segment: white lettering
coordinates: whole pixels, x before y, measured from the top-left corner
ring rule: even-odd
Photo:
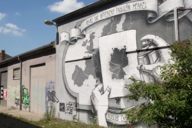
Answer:
[[[100,18],[103,19],[113,16],[115,11],[116,10],[112,9],[110,10],[105,11],[102,13],[100,13]]]
[[[112,8],[101,12],[91,17],[84,21],[81,25],[81,29],[83,30],[99,21],[101,21],[111,17],[126,13],[134,11],[146,10],[150,10],[152,12],[157,13],[156,10],[157,12],[157,7],[153,7],[152,5],[156,5],[157,1],[158,0],[139,0],[141,1],[128,2],[126,3]]]
[[[133,10],[142,10],[147,8],[146,3],[145,1],[141,2],[138,2],[133,4],[132,9]]]
[[[127,124],[128,123],[127,118],[125,114],[119,114],[107,113],[106,117],[107,121],[114,123],[121,124]]]

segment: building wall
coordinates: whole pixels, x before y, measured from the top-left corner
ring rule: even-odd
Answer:
[[[0,106],[7,106],[7,68],[1,68],[0,71],[0,85],[3,86],[3,91],[4,95],[3,93],[3,99],[0,100]]]
[[[13,107],[17,108],[15,107],[19,108],[20,91],[20,81],[19,79],[15,80],[13,80],[13,69],[19,68],[21,66],[18,64],[11,66],[8,67],[8,81],[7,85],[8,83],[7,89],[8,87],[8,97],[7,106],[9,107]]]
[[[56,56],[56,82],[57,86],[56,91],[59,101],[56,113],[59,118],[70,120],[77,120],[88,123],[93,122],[94,118],[101,118],[96,115],[97,107],[104,105],[106,107],[106,113],[105,120],[108,124],[112,123],[116,125],[124,125],[128,123],[125,118],[125,114],[120,111],[128,109],[144,101],[135,102],[124,98],[128,93],[124,86],[131,83],[128,78],[132,76],[138,79],[150,82],[155,82],[160,81],[159,72],[159,67],[166,63],[170,63],[170,51],[167,47],[171,45],[175,41],[174,28],[173,13],[164,13],[164,12],[173,10],[174,7],[181,6],[191,6],[192,2],[188,1],[180,0],[175,1],[171,0],[167,0],[162,3],[161,1],[156,1],[156,3],[152,4],[155,0],[150,1],[142,0],[137,1],[132,1],[128,3],[123,3],[122,6],[117,5],[116,7],[110,8],[112,10],[105,10],[81,19],[59,26],[60,38],[60,43],[57,47]],[[183,40],[191,38],[192,34],[192,20],[191,13],[183,12],[179,24],[180,39]],[[68,47],[64,41],[66,33],[70,33],[71,29],[75,27],[80,27],[85,35],[85,38],[78,40],[75,44]],[[104,92],[95,97],[98,101],[90,98],[96,94],[100,93],[95,91],[99,82],[102,86],[98,88]],[[149,48],[159,48],[164,46],[164,49],[141,52],[136,52],[138,49],[141,50]],[[157,11],[152,20],[148,20],[151,15],[151,10],[156,6]],[[110,90],[110,94],[106,100],[105,94],[109,85]],[[85,21],[87,21],[88,28],[82,29]],[[118,9],[122,9],[114,13],[113,11]],[[100,15],[105,15],[102,17],[108,17],[102,19]],[[92,111],[96,108],[96,111]]]
[[[32,100],[34,105],[41,101],[44,105],[40,105],[41,108],[37,108],[43,110],[40,113],[36,108],[32,109],[35,110],[32,112],[38,113],[44,115],[46,111],[47,107],[48,97],[46,90],[47,84],[48,86],[51,81],[55,87],[55,54],[51,55],[50,55],[37,58],[28,60],[22,62],[22,99],[23,101],[22,106],[22,110],[26,111],[30,111],[32,110],[31,106],[33,106],[31,102]],[[8,100],[7,107],[10,108],[14,108],[19,109],[20,99],[20,79],[14,80],[13,77],[13,73],[14,69],[19,68],[20,68],[20,63],[18,63],[8,67]],[[37,69],[39,67],[44,67],[43,70],[37,70],[36,74],[32,74],[33,69]],[[32,91],[39,95],[36,95],[36,97],[31,97],[32,90],[36,91]],[[45,74],[40,78],[38,78],[39,74],[43,74],[41,73]],[[42,85],[38,84],[40,83],[44,84]],[[43,94],[41,98],[40,94]],[[40,87],[42,88],[37,88]],[[42,90],[37,90],[40,89]],[[43,99],[44,101],[41,100]]]

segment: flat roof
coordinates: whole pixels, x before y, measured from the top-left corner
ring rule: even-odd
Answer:
[[[48,44],[37,48],[30,51],[28,51],[24,53],[17,55],[8,59],[4,60],[0,62],[0,68],[2,68],[10,65],[15,64],[20,62],[21,61],[19,60],[24,61],[35,58],[43,56],[52,54],[56,53],[55,46],[54,48],[55,43],[54,41]]]
[[[106,9],[107,8],[112,7],[114,6],[130,0],[100,0],[96,2],[86,6],[77,10],[62,16],[55,19],[53,21],[59,26],[66,23],[71,22],[73,21],[81,18],[98,12]]]

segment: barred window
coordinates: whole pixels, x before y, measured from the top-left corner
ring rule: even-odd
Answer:
[[[17,68],[13,69],[13,80],[19,80],[20,78],[20,68]]]

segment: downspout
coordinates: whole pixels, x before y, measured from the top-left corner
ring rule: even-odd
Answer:
[[[179,28],[179,24],[178,13],[178,8],[175,8],[174,11],[174,23],[175,37],[175,41],[179,42],[180,40]]]
[[[20,57],[18,55],[18,60],[20,63],[20,110],[22,110],[22,95],[23,91],[22,86],[22,61]]]

